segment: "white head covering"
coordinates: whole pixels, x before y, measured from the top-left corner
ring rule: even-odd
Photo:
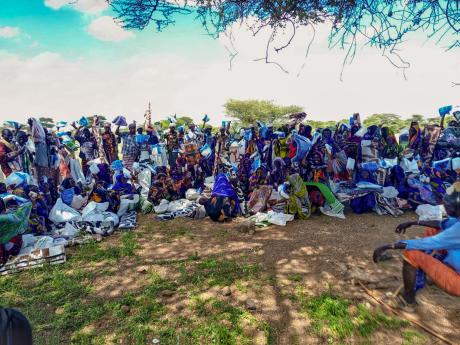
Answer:
[[[37,143],[41,142],[45,142],[46,138],[46,136],[43,127],[40,123],[36,118],[31,118],[32,124],[32,130],[31,128],[32,133],[32,137],[34,142]]]

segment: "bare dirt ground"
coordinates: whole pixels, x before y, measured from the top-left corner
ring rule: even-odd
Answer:
[[[238,232],[236,223],[217,224],[209,220],[176,220],[162,224],[159,230],[152,231],[152,224],[157,223],[151,215],[141,217],[138,231],[148,232],[150,236],[142,236],[140,240],[139,260],[133,266],[144,265],[167,274],[160,262],[172,260],[179,261],[194,256],[222,255],[230,259],[241,258],[261,265],[264,278],[271,284],[251,282],[243,286],[230,286],[232,294],[227,298],[237,305],[243,305],[247,298],[253,299],[258,307],[254,313],[274,326],[277,344],[310,344],[324,343],[324,339],[311,335],[308,330],[308,321],[293,304],[291,296],[300,284],[312,294],[317,294],[329,289],[356,303],[369,301],[364,291],[357,281],[361,280],[378,296],[397,289],[401,282],[401,260],[398,253],[393,252],[393,258],[378,265],[374,264],[371,258],[373,249],[381,244],[393,242],[401,237],[394,233],[395,226],[402,222],[416,219],[412,212],[397,218],[370,214],[360,215],[348,214],[346,221],[322,216],[313,216],[310,220],[292,222],[285,227],[277,226],[257,230],[254,235]],[[415,317],[456,344],[460,344],[460,299],[446,295],[431,283],[418,295],[419,307]],[[126,273],[113,280],[104,278],[104,284],[100,285],[102,291],[109,291],[113,294],[127,286],[134,288],[143,285],[131,266],[121,269]],[[403,344],[401,336],[382,329],[373,336],[372,343]],[[168,302],[172,312],[186,313],[180,305],[183,301],[179,298]],[[424,341],[419,343],[431,344],[443,343],[424,332]],[[422,233],[422,228],[413,227],[406,236],[414,237]],[[219,293],[211,289],[207,294]],[[178,228],[181,236],[175,235]],[[351,340],[346,343],[356,343]]]

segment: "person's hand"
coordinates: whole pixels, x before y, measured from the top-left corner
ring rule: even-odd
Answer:
[[[376,263],[380,262],[381,260],[382,255],[389,249],[392,249],[392,245],[383,245],[385,246],[378,247],[378,248],[374,250],[373,257],[373,261]]]
[[[399,234],[404,234],[406,231],[406,229],[413,225],[413,222],[405,222],[400,224],[396,227],[395,232]]]

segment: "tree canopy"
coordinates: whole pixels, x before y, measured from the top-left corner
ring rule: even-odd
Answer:
[[[333,24],[329,39],[330,45],[337,45],[348,50],[347,58],[352,58],[356,51],[357,42],[361,41],[381,49],[393,52],[396,45],[406,39],[411,32],[421,32],[429,37],[446,42],[448,48],[460,47],[459,35],[460,5],[458,0],[339,0],[272,0],[252,0],[246,1],[234,0],[107,0],[117,14],[116,20],[125,28],[141,30],[151,23],[159,30],[173,24],[177,15],[184,14],[196,15],[209,34],[218,37],[235,23],[246,23],[255,35],[264,28],[272,29],[272,34],[267,44],[267,61],[269,48],[278,32],[287,29],[292,30],[292,37],[283,45],[273,48],[277,52],[290,44],[298,27],[313,25],[327,21]]]
[[[43,127],[50,129],[54,127],[55,125],[54,120],[52,118],[46,117],[41,117],[37,120],[39,120]]]
[[[239,121],[243,127],[251,124],[255,124],[257,120],[264,123],[269,122],[273,122],[280,117],[289,113],[294,113],[303,111],[303,107],[294,105],[288,106],[276,105],[273,101],[259,100],[241,100],[229,99],[224,106],[226,115]]]

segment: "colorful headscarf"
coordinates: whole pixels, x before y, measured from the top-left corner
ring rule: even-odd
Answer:
[[[419,125],[417,121],[413,121],[410,126],[409,133],[409,141],[408,148],[415,150],[419,148],[421,140],[421,130]]]

